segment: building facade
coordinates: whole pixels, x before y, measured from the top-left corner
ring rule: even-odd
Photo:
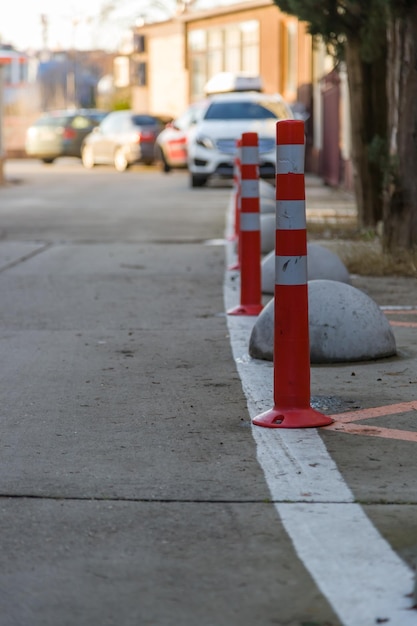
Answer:
[[[240,3],[203,10],[190,9],[165,22],[142,25],[134,28],[133,49],[129,59],[132,107],[138,111],[148,111],[155,114],[176,117],[191,103],[203,99],[206,82],[220,72],[245,72],[261,76],[265,93],[279,92],[291,105],[297,104],[309,114],[306,123],[306,170],[322,175],[328,185],[351,187],[348,103],[345,75],[337,76],[333,70],[332,59],[327,55],[323,45],[314,44],[305,24],[279,10],[272,0],[248,0]]]
[[[211,77],[220,72],[248,72],[262,77],[265,93],[280,92],[288,102],[294,102],[300,98],[307,100],[311,95],[312,42],[305,26],[295,18],[282,13],[271,0],[251,0],[246,2],[200,11],[185,12],[166,22],[144,25],[135,29],[131,65],[132,101],[135,109],[144,109],[160,114],[177,116],[188,104],[204,97],[204,86]]]

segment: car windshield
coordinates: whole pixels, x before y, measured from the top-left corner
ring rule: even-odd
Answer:
[[[86,115],[87,117],[92,119],[93,120],[98,123],[102,121],[107,115],[108,113],[105,111],[101,112],[96,112],[90,113],[89,111]]]
[[[191,126],[196,123],[202,117],[203,109],[201,104],[196,104],[191,106],[180,116],[173,121],[173,125],[175,129],[182,130],[187,130]]]
[[[89,126],[90,120],[92,124],[101,122],[106,116],[108,112],[102,111],[91,111],[78,113],[68,115],[64,114],[60,115],[61,114],[44,115],[35,122],[34,126],[52,126],[57,127],[69,125],[80,128]]]
[[[45,116],[36,121],[34,125],[37,126],[63,126],[67,124],[69,118],[64,116]]]
[[[152,126],[158,123],[155,117],[147,115],[133,115],[132,118],[133,123],[137,126],[147,126],[152,125]]]
[[[204,117],[207,120],[236,120],[241,119],[245,120],[260,119],[280,119],[288,117],[288,113],[284,103],[277,101],[263,101],[262,104],[252,101],[237,101],[217,102],[212,102],[209,106]]]

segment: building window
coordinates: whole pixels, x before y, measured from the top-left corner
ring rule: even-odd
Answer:
[[[11,63],[6,63],[8,64],[3,64],[3,79],[5,84],[12,84],[12,67]]]
[[[207,46],[206,39],[206,32],[203,30],[196,30],[190,32],[189,37],[189,45],[192,52],[205,52]]]
[[[137,86],[147,86],[147,63],[140,61],[134,61],[131,66],[131,81],[132,85]]]
[[[257,74],[259,73],[260,62],[259,57],[259,23],[254,20],[245,22],[241,24],[242,37],[242,70],[250,73]]]
[[[133,38],[133,44],[134,52],[139,53],[143,53],[146,51],[145,40],[145,36],[141,34],[137,33],[134,33]]]
[[[119,56],[114,59],[114,83],[116,87],[121,88],[129,86],[129,58],[125,56]]]
[[[193,100],[201,98],[204,94],[204,86],[209,79],[216,74],[223,71],[237,73],[243,71],[259,74],[259,23],[256,19],[242,22],[230,24],[205,30],[201,29],[190,31],[188,40],[189,58],[189,66],[191,70],[191,95]]]
[[[287,94],[295,94],[297,89],[297,61],[298,63],[297,54],[297,24],[294,22],[290,22],[287,26],[287,35],[286,40],[287,44],[286,57],[287,61],[286,74],[286,84],[285,86]]]
[[[223,38],[223,32],[217,29],[213,29],[207,32],[207,73],[210,77],[222,71],[223,67],[223,51],[224,47]]]
[[[28,81],[28,65],[25,63],[20,63],[19,68],[19,82],[23,83]]]
[[[242,69],[241,64],[241,50],[242,46],[241,35],[241,31],[238,24],[237,26],[233,26],[225,28],[225,63],[224,70],[230,72],[238,72]]]
[[[191,69],[191,80],[190,84],[192,101],[201,98],[204,92],[204,86],[206,81],[207,71],[207,42],[206,31],[201,30],[190,31],[189,38],[190,60],[189,66]]]
[[[204,56],[199,55],[192,58],[191,67],[191,91],[192,99],[195,100],[201,98],[204,93],[204,88],[206,81],[206,62]]]

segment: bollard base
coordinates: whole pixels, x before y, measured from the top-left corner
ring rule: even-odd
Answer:
[[[253,304],[251,305],[239,305],[234,308],[227,311],[227,315],[234,315],[239,316],[237,315],[245,316],[243,315],[252,316],[258,316],[260,312],[264,309],[262,304]]]
[[[255,417],[251,422],[255,425],[270,428],[305,428],[326,426],[332,424],[334,420],[310,407],[304,408],[284,409],[280,410],[277,406]]]

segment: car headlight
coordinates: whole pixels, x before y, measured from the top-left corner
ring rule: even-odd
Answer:
[[[205,136],[197,136],[196,139],[196,144],[203,147],[207,149],[214,149],[215,147],[214,143],[213,142],[209,137]]]

